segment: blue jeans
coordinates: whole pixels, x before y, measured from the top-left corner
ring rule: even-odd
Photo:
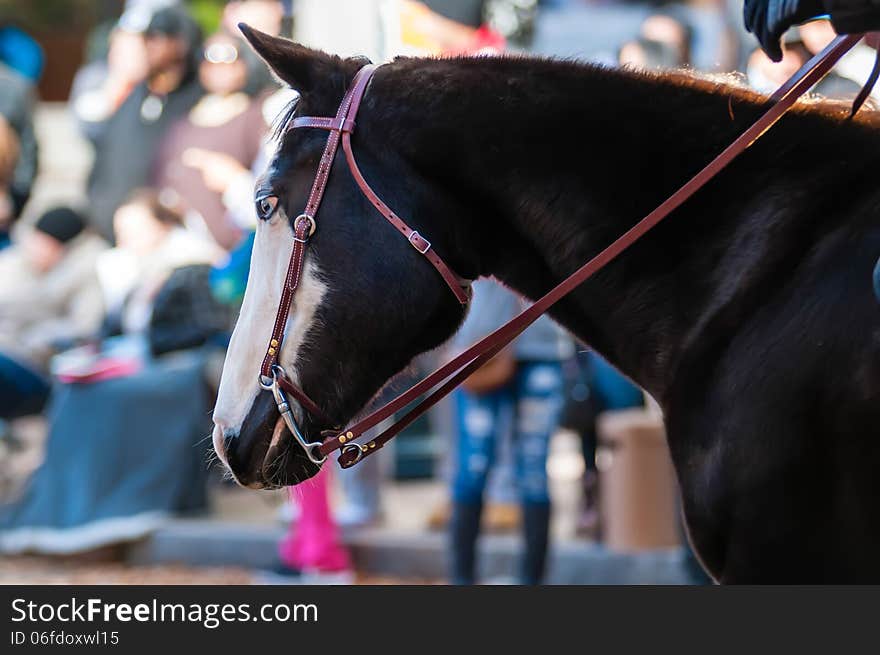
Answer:
[[[476,503],[481,501],[489,473],[494,463],[499,439],[511,439],[513,447],[515,481],[522,502],[546,504],[549,500],[546,465],[550,437],[558,422],[563,400],[563,382],[562,367],[559,362],[519,362],[513,379],[506,385],[490,393],[476,395],[460,389],[456,393],[457,421],[457,449],[452,494],[455,502]]]
[[[0,419],[11,419],[38,413],[42,411],[49,394],[50,387],[47,381],[36,371],[0,353]]]

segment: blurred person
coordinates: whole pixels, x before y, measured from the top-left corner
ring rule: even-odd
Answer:
[[[772,93],[784,83],[808,61],[811,55],[800,41],[790,41],[784,45],[782,59],[775,63],[761,48],[756,48],[750,55],[747,62],[746,76],[750,85],[759,92],[768,94]],[[860,85],[839,75],[833,70],[816,84],[813,90],[814,93],[834,98],[853,97],[860,91]]]
[[[385,37],[380,10],[385,0],[297,0],[294,4],[293,40],[307,46],[327,51],[344,57],[363,55],[375,62],[386,61],[389,57],[384,41]],[[342,15],[346,20],[339,20]]]
[[[841,58],[832,70],[832,74],[853,83],[846,85],[846,91],[836,95],[856,94],[869,75],[877,56],[876,50],[865,42],[861,42],[854,47]],[[837,35],[830,21],[825,19],[809,21],[799,26],[798,31],[800,38],[810,55],[814,55],[822,51]],[[880,99],[880,89],[875,85],[872,89],[870,94],[875,100]],[[830,92],[825,95],[835,95]]]
[[[802,66],[804,62],[802,53],[795,48],[785,48],[782,56],[778,61],[774,61],[758,47],[750,55],[747,62],[746,74],[749,85],[756,90],[763,93],[772,93]]]
[[[0,249],[8,244],[8,227],[13,217],[14,207],[10,197],[9,190],[19,157],[19,141],[15,132],[4,117],[0,114],[0,225],[7,229],[0,232]]]
[[[238,24],[243,22],[260,31],[274,36],[281,34],[282,24],[284,16],[284,7],[281,0],[229,0],[224,7],[221,21],[224,30],[230,35],[239,36]]]
[[[502,439],[511,439],[514,463],[514,475],[520,502],[525,545],[518,576],[520,584],[539,584],[543,578],[547,554],[551,510],[546,467],[550,438],[557,425],[563,400],[562,362],[573,354],[572,341],[547,317],[542,317],[512,344],[468,379],[455,395],[457,431],[452,476],[452,514],[450,525],[451,566],[450,579],[454,584],[473,584],[476,580],[476,551],[487,479],[495,464],[497,448]],[[453,340],[453,349],[461,351],[503,324],[522,309],[522,299],[493,280],[483,279],[474,282],[474,296],[468,316]]]
[[[502,35],[508,41],[522,47],[528,46],[533,39],[538,12],[539,0],[485,0],[483,7],[482,17],[488,27]]]
[[[388,40],[386,47],[396,55],[400,49],[409,53],[451,55],[464,54],[497,54],[505,49],[506,43],[503,35],[483,22],[482,15],[484,4],[483,0],[473,0],[464,3],[432,2],[425,3],[412,0],[401,0],[393,27],[386,24],[385,31],[389,33],[399,32],[398,41]]]
[[[20,241],[0,253],[0,418],[7,419],[40,412],[48,396],[49,387],[45,377],[49,358],[54,352],[96,332],[102,320],[104,307],[95,268],[95,259],[106,247],[101,239],[88,231],[83,217],[70,207],[58,207],[40,215],[33,227],[23,233]]]
[[[582,510],[577,526],[578,534],[595,538],[600,536],[598,504],[598,473],[596,465],[596,451],[598,443],[597,428],[597,419],[602,412],[621,410],[644,406],[644,392],[595,352],[585,347],[567,365],[575,370],[569,373],[571,381],[568,391],[561,424],[579,434],[585,469],[582,481]]]
[[[113,223],[116,246],[98,257],[97,270],[106,296],[107,310],[105,334],[144,334],[149,326],[156,296],[176,269],[195,264],[213,264],[223,255],[220,249],[210,240],[191,232],[184,227],[182,210],[173,203],[174,194],[163,194],[151,189],[138,189],[114,212]]]
[[[162,137],[174,122],[189,111],[203,94],[196,72],[201,49],[201,33],[199,27],[185,10],[172,6],[158,11],[153,16],[144,34],[147,69],[147,78],[134,89],[112,117],[96,146],[96,155],[88,183],[88,193],[95,227],[109,240],[113,239],[112,221],[115,211],[132,190],[148,182],[156,152]]]
[[[220,186],[251,168],[258,156],[268,127],[263,117],[264,95],[253,99],[245,91],[248,82],[249,68],[243,56],[241,41],[222,32],[209,38],[205,44],[203,59],[199,65],[199,80],[206,93],[185,116],[171,126],[157,153],[155,167],[155,187],[162,189],[171,189],[183,199],[188,210],[197,212],[218,244],[227,251],[233,249],[243,237],[242,230],[228,214],[222,198],[223,189],[205,179],[218,164],[228,166],[230,170],[220,173]]]
[[[290,12],[291,0],[285,0],[288,5],[287,11],[282,0],[229,0],[224,7],[221,22],[224,31],[239,40],[239,46],[246,43],[238,27],[238,23],[245,23],[258,30],[271,35],[290,36],[290,26],[283,28],[286,11]],[[240,54],[249,64],[247,91],[253,95],[263,91],[277,89],[278,83],[249,46],[239,47]],[[282,35],[282,29],[286,29],[287,33]]]
[[[44,459],[16,501],[0,506],[0,552],[74,553],[143,537],[173,514],[205,509],[207,501],[204,449],[199,447],[210,412],[210,363],[231,327],[231,316],[212,301],[208,286],[208,265],[220,252],[214,243],[188,233],[182,226],[181,212],[153,191],[138,190],[114,215],[117,248],[89,256],[90,270],[97,269],[99,299],[104,291],[108,314],[101,332],[93,326],[85,346],[59,353],[51,361],[52,385],[51,402],[46,411],[49,429]],[[120,471],[134,471],[137,475],[119,475]]]
[[[618,63],[622,66],[627,66],[638,69],[647,70],[675,69],[682,65],[675,48],[666,43],[650,40],[643,37],[638,39],[624,43],[618,51]]]
[[[755,35],[761,47],[770,59],[775,62],[781,61],[783,56],[782,37],[790,27],[819,17],[828,16],[831,24],[837,34],[861,33],[880,30],[880,6],[870,0],[745,0],[743,8],[743,17],[746,28]]]
[[[82,134],[94,143],[98,142],[108,122],[138,84],[146,78],[148,71],[146,51],[143,33],[148,24],[143,22],[139,13],[125,12],[111,31],[106,56],[98,58],[79,69],[73,81],[69,100],[71,109]]]
[[[0,249],[8,244],[10,230],[14,222],[20,215],[30,196],[38,170],[38,146],[33,125],[33,115],[35,107],[35,93],[32,85],[27,79],[0,63],[0,118],[13,133],[6,135],[5,144],[7,161],[14,151],[15,157],[13,167],[0,182]]]
[[[667,45],[675,54],[676,66],[683,66],[691,63],[691,45],[693,38],[693,29],[680,19],[669,14],[659,13],[648,16],[642,23],[639,30],[641,37],[650,41]]]

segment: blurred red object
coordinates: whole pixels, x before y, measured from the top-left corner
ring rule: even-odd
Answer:
[[[465,54],[474,55],[478,54],[495,55],[502,53],[506,47],[506,39],[498,32],[490,28],[486,25],[483,25],[474,31],[473,40],[468,48],[459,52],[447,53],[445,54]]]

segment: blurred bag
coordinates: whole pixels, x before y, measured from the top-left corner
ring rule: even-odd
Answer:
[[[505,348],[473,373],[462,383],[462,387],[468,392],[476,394],[484,394],[489,393],[503,386],[512,379],[516,368],[516,362],[512,348]]]
[[[204,264],[181,267],[173,271],[156,296],[148,330],[148,341],[151,354],[157,356],[170,352],[201,346],[211,341],[224,338],[230,333],[233,322],[233,313],[231,309],[217,301],[211,292],[210,283],[211,266]]]

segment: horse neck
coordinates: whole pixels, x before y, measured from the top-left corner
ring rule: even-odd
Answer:
[[[738,90],[732,97],[713,94],[709,82],[665,80],[559,62],[485,59],[419,64],[416,79],[406,80],[407,62],[403,62],[396,83],[411,92],[414,87],[434,89],[416,112],[398,112],[396,141],[417,170],[435,180],[474,212],[466,216],[450,216],[459,244],[475,243],[478,273],[492,275],[533,299],[554,286],[641,218],[713,157],[760,113],[761,106],[754,96]],[[551,315],[659,399],[665,394],[683,353],[711,315],[721,281],[712,279],[711,267],[726,251],[735,211],[700,222],[727,188],[704,192],[551,311]]]

